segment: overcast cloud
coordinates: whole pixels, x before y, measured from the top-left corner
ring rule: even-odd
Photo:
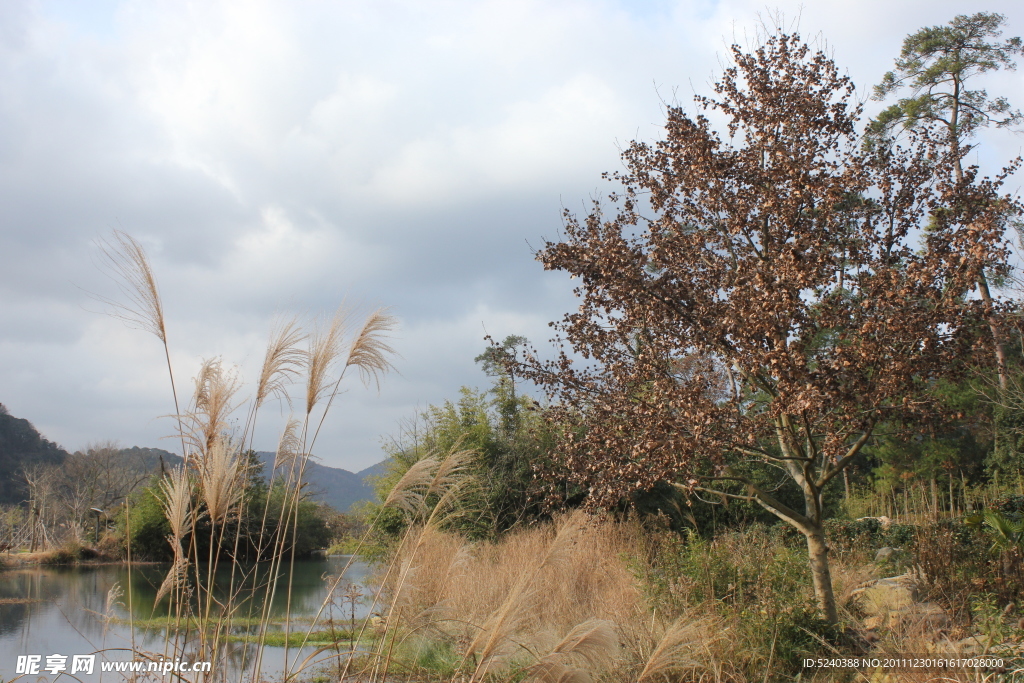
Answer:
[[[379,394],[354,382],[333,411],[315,450],[325,464],[359,470],[381,459],[380,439],[419,408],[457,396],[459,386],[488,384],[472,360],[484,347],[483,335],[524,334],[543,348],[550,334],[547,324],[575,306],[566,276],[542,271],[530,250],[559,231],[561,208],[581,209],[592,195],[612,190],[599,174],[621,168],[617,153],[633,138],[658,139],[665,101],[688,104],[694,92],[707,93],[731,42],[754,35],[766,5],[753,1],[349,1],[345,2],[9,0],[0,8],[0,402],[69,450],[103,439],[175,450],[166,416],[173,408],[158,340],[99,313],[86,292],[114,295],[114,285],[97,270],[95,240],[117,228],[135,235],[149,251],[162,290],[177,381],[186,387],[203,358],[221,356],[249,378],[257,368],[274,314],[331,312],[344,300],[364,306],[389,305],[402,323],[395,344],[401,355]],[[890,67],[906,33],[981,9],[1009,14],[1008,36],[1024,34],[1024,13],[1012,2],[865,2],[781,2],[776,7],[808,37],[820,33],[864,94]],[[1021,137],[994,132],[980,160],[992,167],[1020,153]],[[987,87],[1024,107],[1022,71],[991,77]],[[276,406],[256,446],[272,450],[280,423]]]

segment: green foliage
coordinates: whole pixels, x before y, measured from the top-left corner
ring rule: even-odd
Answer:
[[[274,537],[281,523],[286,494],[283,482],[277,480],[269,489],[257,472],[247,480],[240,516],[231,517],[225,528],[221,548],[221,555],[233,554],[236,559],[255,559],[262,540],[264,554],[268,551],[269,539]],[[160,561],[172,560],[172,547],[168,541],[171,531],[163,509],[163,493],[157,483],[153,483],[131,499],[128,508],[130,512],[126,521],[123,508],[117,519],[118,534],[130,544],[133,558]],[[326,548],[331,542],[332,534],[329,525],[333,510],[323,504],[304,499],[298,503],[297,529],[294,534],[296,556],[307,556],[315,550]],[[211,528],[208,518],[204,516],[194,525],[195,546],[201,557],[209,552]],[[287,532],[287,538],[292,540],[295,518],[293,513]],[[186,536],[182,544],[189,548],[193,540]],[[193,505],[200,506],[199,495],[193,495]],[[290,540],[285,547],[289,553],[292,545]]]
[[[56,444],[42,437],[29,421],[12,416],[4,405],[0,403],[0,505],[20,504],[28,495],[24,480],[18,472],[33,465],[57,465],[70,455]]]
[[[883,547],[897,548],[905,550],[886,562],[884,569],[895,572],[903,568],[909,558],[906,550],[914,546],[920,529],[914,525],[893,523],[883,527],[879,520],[872,518],[859,520],[834,519],[826,521],[824,527],[830,550],[836,555],[851,553],[862,553],[869,556],[876,550]]]
[[[548,457],[554,442],[552,429],[543,418],[543,410],[527,395],[517,394],[513,376],[504,370],[503,359],[513,356],[517,347],[525,342],[524,338],[511,336],[500,346],[496,346],[476,358],[496,381],[488,392],[462,387],[458,400],[430,406],[385,447],[389,457],[388,470],[373,483],[379,498],[384,500],[404,474],[418,461],[431,455],[440,456],[458,450],[470,450],[478,453],[471,470],[477,485],[462,492],[456,508],[444,526],[475,539],[490,538],[545,515],[534,493],[534,464]],[[401,511],[372,504],[364,513],[366,519],[376,519],[375,530],[379,547],[402,535],[406,521]]]
[[[1003,495],[994,502],[992,508],[1006,515],[1017,516],[1024,515],[1024,495],[1011,493]]]
[[[399,653],[399,657],[407,661],[411,667],[439,677],[448,678],[458,673],[460,665],[464,663],[464,658],[450,639],[426,638],[417,639],[413,638]]]
[[[983,635],[989,646],[1006,642],[1017,631],[1007,621],[1007,615],[999,605],[999,597],[991,593],[984,593],[971,598],[971,614],[974,627]]]
[[[910,89],[910,96],[900,99],[884,111],[870,124],[869,133],[878,136],[885,135],[897,125],[912,128],[931,123],[938,123],[946,127],[955,144],[973,134],[978,128],[990,125],[1009,126],[1022,121],[1021,113],[1012,109],[1005,97],[990,98],[985,90],[968,88],[964,83],[979,74],[1004,68],[1011,70],[1015,68],[1014,58],[1024,51],[1021,38],[1015,37],[999,43],[990,40],[1000,36],[1006,17],[996,13],[980,12],[973,15],[958,15],[947,25],[924,28],[906,38],[894,71],[889,71],[875,88],[874,98],[881,100],[905,87]]]
[[[1010,553],[1017,551],[1024,550],[1024,521],[1012,513],[1008,515],[996,510],[986,510],[981,513],[969,516],[964,521],[969,525],[982,528],[988,536],[991,542],[990,550],[994,553]]]
[[[949,610],[955,619],[971,620],[973,612],[973,600],[981,594],[992,593],[1003,604],[1010,601],[1020,602],[1024,586],[1019,565],[1004,565],[1002,557],[995,556],[991,551],[992,542],[981,525],[970,518],[946,520],[920,527],[914,543],[911,547],[912,564],[922,570],[929,599],[935,600]]]
[[[156,561],[169,561],[173,556],[171,547],[167,540],[171,533],[171,529],[163,509],[163,492],[154,482],[129,500],[127,516],[122,507],[117,518],[118,532],[130,548],[132,559],[142,559]]]
[[[298,504],[297,513],[297,525],[294,532],[290,525],[295,524],[295,512],[291,513],[289,528],[285,531],[287,539],[293,539],[295,554],[300,557],[310,555],[313,551],[326,548],[331,542],[331,533],[327,523],[327,516],[330,509],[322,504],[303,498]],[[286,497],[291,495],[282,482],[278,481],[271,487],[268,509],[268,533],[274,533],[281,524]],[[255,500],[251,511],[262,513],[262,506]],[[256,539],[251,534],[246,537],[251,547]],[[290,552],[292,541],[285,545],[286,550]],[[256,525],[249,523],[248,530],[253,530]]]
[[[786,542],[764,525],[753,525],[744,531],[724,534],[712,542],[689,530],[681,536],[666,530],[651,532],[647,558],[627,558],[652,606],[669,617],[680,616],[699,604],[713,604],[718,612],[738,625],[736,648],[753,650],[773,659],[772,671],[792,675],[799,672],[801,658],[823,652],[823,643],[839,643],[840,632],[821,616],[807,589],[810,574],[805,551]]]

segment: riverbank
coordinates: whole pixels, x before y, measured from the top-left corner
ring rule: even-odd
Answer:
[[[104,564],[126,564],[126,560],[118,554],[106,553],[100,550],[86,546],[67,546],[61,548],[43,551],[29,552],[25,551],[0,554],[0,570],[17,568],[27,566],[99,565]],[[155,564],[148,562],[134,562],[131,564]]]

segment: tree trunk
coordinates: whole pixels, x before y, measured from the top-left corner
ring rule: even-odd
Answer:
[[[1007,388],[1007,353],[998,321],[994,315],[990,315],[988,320],[994,346],[997,368],[998,383],[1000,392],[1005,392]],[[994,304],[985,274],[980,272],[977,283],[983,303],[991,310]]]
[[[810,566],[816,599],[823,614],[830,624],[837,624],[839,620],[835,599],[829,565],[828,548],[822,527],[819,525],[800,530],[805,534],[807,542]]]

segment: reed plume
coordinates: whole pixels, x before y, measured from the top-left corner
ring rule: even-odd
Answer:
[[[105,607],[103,617],[103,636],[105,639],[109,625],[116,615],[115,607],[122,604],[119,599],[124,596],[124,591],[118,582],[115,582],[110,588],[107,593],[105,601]]]
[[[241,498],[242,490],[240,478],[240,460],[234,447],[230,445],[225,437],[221,436],[214,441],[200,467],[200,482],[202,494],[207,508],[207,513],[212,521],[221,525]]]
[[[694,669],[701,666],[693,657],[693,652],[698,646],[707,644],[706,633],[712,630],[713,623],[710,619],[693,620],[689,615],[685,615],[672,624],[649,657],[646,664],[637,679],[638,683],[680,669]]]
[[[432,480],[427,488],[425,495],[428,497],[433,494],[442,494],[451,487],[464,485],[467,481],[467,475],[474,461],[480,453],[474,449],[459,449],[463,439],[460,438],[440,463]]]
[[[290,401],[285,387],[298,372],[296,368],[301,366],[305,355],[299,344],[306,338],[294,318],[276,323],[272,329],[269,342],[257,384],[254,399],[255,410],[259,408],[269,396],[275,395]]]
[[[124,303],[98,295],[92,296],[110,308],[108,313],[128,325],[154,334],[163,345],[182,448],[182,456],[187,458],[187,450],[180,409],[169,351],[163,306],[156,280],[144,249],[132,236],[115,229],[110,238],[97,240],[102,262],[108,275],[116,284],[129,303]]]
[[[529,669],[527,681],[539,683],[591,683],[593,679],[588,672],[571,665],[580,662],[592,668],[605,668],[611,665],[619,652],[619,641],[612,621],[592,619],[577,625],[536,664]]]
[[[439,464],[435,457],[426,457],[413,464],[403,475],[389,493],[384,502],[384,506],[395,506],[412,516],[416,515],[423,509],[425,494],[432,482]]]
[[[175,590],[185,585],[189,566],[187,558],[183,555],[179,555],[173,560],[172,565],[159,588],[154,601],[154,606],[160,602],[162,598],[169,594],[173,590]]]
[[[349,314],[342,305],[329,322],[322,321],[314,326],[313,332],[309,336],[309,347],[305,359],[307,374],[306,399],[306,416],[310,414],[315,406],[331,391],[332,383],[329,374],[331,366],[341,353],[341,346],[348,324]]]
[[[181,540],[192,530],[193,516],[191,508],[191,497],[192,485],[184,466],[173,469],[159,484],[163,497],[162,507],[171,529],[170,539],[174,555],[172,566],[158,590],[154,604],[158,603],[166,595],[183,584],[187,574],[188,564]]]
[[[176,545],[176,555],[181,553],[181,540],[192,528],[191,501],[191,483],[184,467],[178,467],[171,470],[167,477],[160,482],[160,489],[163,494],[163,509],[170,526],[173,539]]]
[[[397,323],[396,319],[388,313],[388,308],[380,308],[371,313],[367,318],[359,332],[354,338],[349,350],[345,367],[356,367],[364,384],[368,387],[372,380],[379,392],[381,377],[394,368],[388,357],[397,354],[387,342],[390,333],[395,327]]]
[[[279,441],[270,475],[272,479],[276,471],[283,468],[291,470],[294,462],[302,454],[301,432],[302,422],[290,417]]]
[[[307,423],[314,405],[327,396],[327,403],[313,432],[307,450],[311,450],[322,427],[341,382],[349,368],[356,367],[366,385],[372,380],[379,386],[381,376],[393,367],[387,356],[396,352],[386,343],[387,332],[394,328],[395,320],[382,308],[373,312],[366,320],[350,346],[346,361],[332,387],[328,375],[328,369],[339,354],[341,341],[347,326],[348,315],[340,307],[330,326],[315,332],[311,341],[308,364],[309,371],[307,389]],[[310,427],[308,423],[306,429],[307,437]]]
[[[166,342],[166,330],[162,302],[155,277],[143,247],[131,235],[114,229],[111,238],[97,241],[107,271],[129,303],[124,303],[103,297],[96,297],[111,309],[110,314],[129,325],[153,334],[162,342]]]
[[[234,372],[225,369],[219,359],[208,359],[203,361],[199,372],[194,381],[193,409],[188,415],[190,426],[186,439],[194,449],[205,456],[213,449],[214,445],[229,429],[228,418],[235,408],[232,402],[240,386],[237,376]]]

